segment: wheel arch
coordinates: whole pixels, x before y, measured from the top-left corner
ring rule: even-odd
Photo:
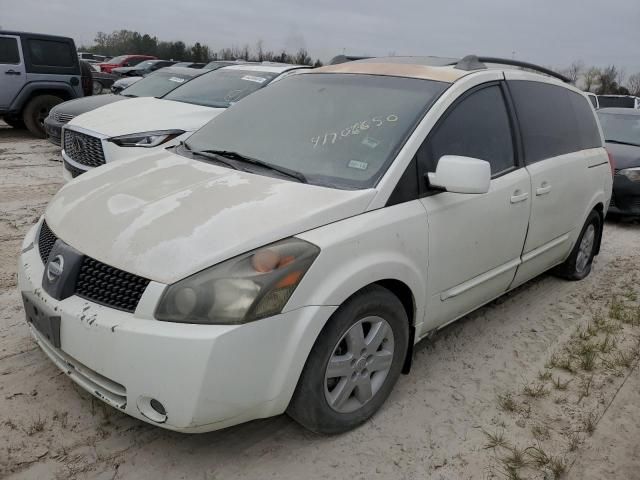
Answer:
[[[22,112],[29,101],[38,96],[43,95],[52,95],[60,97],[65,101],[78,97],[78,96],[70,85],[62,82],[44,82],[40,83],[26,84],[11,104],[10,111],[15,112]]]

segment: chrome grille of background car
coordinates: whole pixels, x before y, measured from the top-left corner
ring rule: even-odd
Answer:
[[[74,161],[90,167],[97,167],[105,163],[104,154],[101,139],[72,130],[64,129],[64,137],[63,148],[66,154]]]
[[[52,115],[54,120],[60,123],[65,124],[67,123],[75,117],[75,115],[54,112]]]
[[[134,312],[150,280],[138,276],[112,267],[90,257],[84,255],[80,268],[75,287],[75,294],[86,299],[105,306],[129,312]],[[47,263],[48,257],[57,238],[44,221],[40,230],[38,242],[40,256],[43,262]]]
[[[70,174],[73,179],[81,174],[86,172],[86,171],[76,167],[68,162],[64,160],[63,159],[64,167]]]

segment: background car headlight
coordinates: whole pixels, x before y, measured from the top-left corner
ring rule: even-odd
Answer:
[[[623,169],[618,171],[618,174],[626,177],[630,180],[634,182],[640,182],[640,167],[634,167],[636,168],[631,168]]]
[[[207,324],[238,324],[252,321],[280,313],[320,251],[317,246],[297,238],[289,238],[233,258],[195,274],[168,287],[163,294],[155,313],[156,319],[164,321]]]
[[[165,130],[161,131],[144,132],[119,136],[108,139],[110,141],[121,147],[147,147],[149,148],[158,146],[171,140],[185,133],[183,130]]]

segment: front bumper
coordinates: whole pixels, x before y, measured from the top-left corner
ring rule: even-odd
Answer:
[[[98,398],[132,416],[149,423],[180,432],[201,432],[219,429],[254,419],[277,415],[286,410],[309,352],[321,329],[336,307],[316,306],[305,307],[244,325],[197,325],[162,322],[153,319],[153,312],[165,286],[151,281],[133,314],[98,305],[74,295],[58,302],[41,289],[44,267],[33,239],[38,229],[34,227],[26,237],[19,263],[19,287],[26,300],[45,314],[60,316],[60,349],[30,324],[32,334],[42,349],[56,365],[80,386]],[[166,418],[158,417],[149,407],[151,398],[159,401],[166,411]]]
[[[61,146],[61,136],[63,124],[59,122],[52,119],[48,116],[44,121],[45,130],[47,135],[47,139],[53,144],[57,146]]]
[[[609,209],[609,213],[624,215],[640,215],[640,182],[633,182],[623,175],[616,174],[614,178],[612,199]]]

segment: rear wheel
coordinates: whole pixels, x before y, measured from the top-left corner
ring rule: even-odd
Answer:
[[[44,121],[53,107],[63,101],[61,98],[53,95],[40,95],[31,99],[24,109],[23,114],[23,121],[29,131],[35,136],[41,138],[46,138],[46,134],[44,125]]]
[[[92,87],[93,91],[93,95],[98,95],[102,93],[104,88],[102,84],[97,80],[93,80]]]
[[[374,285],[364,289],[345,302],[331,318],[317,339],[302,373],[287,413],[302,425],[314,432],[332,434],[349,430],[363,423],[377,411],[387,398],[399,376],[407,353],[409,333],[407,316],[401,301],[387,289]]]
[[[571,253],[567,260],[556,269],[557,275],[569,280],[580,280],[589,275],[596,252],[602,229],[602,220],[599,214],[595,210],[591,212]]]

